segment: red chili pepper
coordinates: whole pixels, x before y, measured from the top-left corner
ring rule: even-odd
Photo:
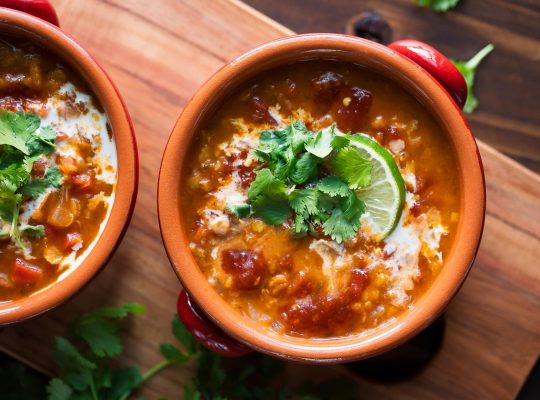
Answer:
[[[202,313],[184,290],[181,290],[178,298],[177,307],[179,318],[190,333],[204,346],[210,350],[222,356],[229,357],[239,357],[249,354],[252,350],[229,336],[207,318]]]

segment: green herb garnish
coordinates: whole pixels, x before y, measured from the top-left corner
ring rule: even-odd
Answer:
[[[459,0],[415,0],[415,2],[418,6],[429,7],[438,12],[443,12],[455,7],[458,4]]]
[[[213,400],[224,399],[247,400],[256,399],[327,400],[339,398],[345,400],[358,398],[357,388],[354,382],[345,378],[335,378],[317,383],[309,381],[300,382],[294,375],[289,379],[284,375],[286,363],[260,354],[253,354],[237,359],[226,359],[206,349],[194,340],[175,314],[171,324],[172,332],[179,344],[161,343],[158,349],[164,358],[143,373],[134,365],[118,365],[116,357],[122,352],[122,328],[126,317],[140,315],[145,311],[141,304],[126,304],[121,306],[102,308],[84,315],[71,324],[66,337],[56,337],[53,350],[53,357],[58,369],[58,374],[46,383],[46,379],[28,370],[21,364],[9,363],[4,366],[0,359],[0,393],[7,399],[92,400],[113,400],[142,399],[136,393],[147,381],[167,368],[173,366],[187,366],[194,371],[190,383],[183,385],[182,398],[188,400]],[[177,389],[182,393],[180,382]]]
[[[226,208],[241,219],[249,216],[261,218],[265,223],[272,225],[280,225],[292,216],[291,233],[295,236],[302,236],[314,231],[318,228],[338,242],[345,241],[355,236],[360,224],[360,217],[365,210],[364,204],[353,191],[368,186],[371,180],[371,162],[361,157],[357,149],[350,145],[350,135],[336,135],[335,126],[316,132],[310,132],[300,121],[293,121],[290,125],[282,129],[261,132],[260,143],[253,154],[263,164],[248,191],[248,204],[230,205]]]
[[[52,153],[55,147],[55,131],[49,127],[40,127],[40,120],[37,115],[26,112],[11,112],[4,110],[0,110],[0,218],[6,223],[10,225],[9,235],[22,249],[24,245],[21,239],[21,234],[26,234],[31,237],[39,237],[43,235],[43,226],[29,227],[19,227],[20,205],[25,198],[36,198],[51,187],[59,188],[63,180],[59,170],[55,167],[48,167],[43,178],[32,178],[31,174],[34,163],[44,155],[48,155]]]
[[[459,61],[451,60],[456,67],[465,79],[467,86],[467,99],[463,109],[464,112],[471,113],[475,110],[478,105],[478,101],[472,92],[476,70],[480,63],[494,48],[493,44],[488,44],[468,61]]]

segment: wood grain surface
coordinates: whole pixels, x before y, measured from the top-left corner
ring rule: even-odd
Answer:
[[[469,117],[473,131],[477,137],[535,171],[540,172],[540,30],[540,0],[461,0],[457,7],[445,13],[438,13],[414,5],[414,0],[364,0],[360,1],[342,0],[290,0],[286,1],[246,0],[247,3],[299,33],[314,32],[345,32],[347,23],[357,15],[367,10],[375,10],[391,25],[394,40],[414,38],[431,44],[448,56],[457,59],[468,59],[488,43],[495,44],[495,50],[482,64],[476,80],[475,88],[480,104],[476,112]]]
[[[180,286],[168,262],[160,238],[157,217],[155,193],[161,155],[176,118],[196,88],[225,62],[258,44],[292,33],[240,3],[222,0],[166,0],[150,2],[143,0],[54,0],[63,29],[91,52],[101,62],[121,91],[133,118],[140,149],[141,177],[138,200],[133,220],[124,241],[107,267],[96,279],[68,303],[42,317],[0,332],[0,348],[42,371],[53,371],[49,354],[54,335],[64,334],[67,322],[96,307],[139,301],[147,306],[147,315],[133,320],[126,333],[127,343],[121,362],[149,367],[159,360],[158,346],[161,340],[172,340],[168,328]],[[364,398],[438,399],[442,397],[460,399],[513,399],[540,351],[540,177],[486,145],[480,144],[486,172],[488,205],[484,235],[477,259],[468,279],[446,314],[446,329],[443,347],[431,364],[416,377],[398,384],[389,385],[356,378]],[[183,384],[189,382],[192,367],[172,368],[148,383],[142,392],[148,398],[180,398]],[[346,371],[341,367],[323,367],[291,366],[293,373],[326,374]]]

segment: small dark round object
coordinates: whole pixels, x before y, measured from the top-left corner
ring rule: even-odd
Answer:
[[[377,382],[383,382],[388,383],[404,381],[411,378],[416,375],[429,365],[442,346],[444,337],[445,327],[444,314],[435,321],[423,331],[402,345],[394,349],[375,357],[357,362],[346,364],[348,369],[362,377]]]
[[[389,44],[392,40],[392,30],[390,26],[380,14],[374,11],[366,11],[351,19],[347,28],[347,33],[383,44]]]

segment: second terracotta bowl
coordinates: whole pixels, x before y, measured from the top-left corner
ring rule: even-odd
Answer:
[[[210,319],[227,334],[253,349],[289,360],[332,363],[363,359],[397,346],[426,327],[442,312],[461,286],[475,257],[482,231],[485,206],[485,191],[481,161],[475,141],[459,108],[465,101],[466,89],[463,79],[447,59],[430,47],[417,42],[399,42],[387,47],[360,39],[341,35],[314,34],[290,37],[265,44],[233,60],[214,75],[201,87],[186,107],[173,130],[163,157],[158,190],[158,202],[161,231],[168,255],[175,271],[190,296]],[[416,300],[413,306],[390,322],[360,335],[317,340],[279,335],[264,328],[232,308],[209,284],[194,259],[188,246],[180,200],[184,193],[181,183],[181,177],[186,167],[186,158],[193,140],[211,115],[234,90],[251,78],[274,67],[299,61],[332,59],[361,65],[394,81],[416,98],[438,122],[442,130],[450,139],[457,157],[460,186],[460,219],[455,240],[442,269],[432,285],[422,297]]]
[[[76,262],[60,275],[57,280],[46,287],[23,298],[12,301],[0,302],[0,326],[19,322],[50,310],[68,299],[76,293],[98,273],[111,257],[119,243],[130,221],[136,197],[138,180],[138,164],[136,143],[130,117],[116,88],[99,64],[79,45],[56,26],[58,22],[55,11],[47,1],[1,0],[0,5],[0,35],[25,39],[50,52],[67,64],[78,74],[91,90],[99,102],[107,116],[116,147],[117,169],[117,180],[114,192],[114,201],[108,218],[101,232],[85,255],[77,258]],[[1,6],[13,7],[26,12],[12,10]]]

